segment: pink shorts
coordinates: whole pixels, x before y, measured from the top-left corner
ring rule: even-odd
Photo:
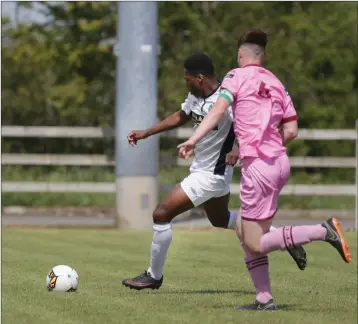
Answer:
[[[272,160],[257,158],[246,158],[242,160],[240,189],[241,211],[241,218],[250,221],[262,221],[274,217],[278,207],[278,200],[279,194],[286,183],[287,183],[290,172],[290,163],[287,155],[284,154]]]

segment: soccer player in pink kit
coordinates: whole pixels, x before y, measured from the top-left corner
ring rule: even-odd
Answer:
[[[242,174],[240,188],[241,210],[241,224],[237,224],[239,229],[238,234],[241,240],[246,256],[245,260],[256,290],[256,301],[252,305],[237,307],[241,310],[275,310],[276,306],[273,301],[270,284],[267,254],[273,251],[287,249],[315,241],[326,241],[336,248],[345,262],[349,263],[351,259],[349,248],[343,237],[337,218],[332,218],[321,224],[306,226],[284,226],[274,231],[268,232],[277,209],[279,193],[287,182],[290,172],[290,166],[285,146],[297,136],[297,115],[291,99],[281,82],[273,73],[262,67],[265,59],[265,48],[267,44],[267,34],[260,30],[250,30],[240,38],[238,45],[238,63],[240,67],[229,72],[223,81],[220,95],[214,106],[188,141],[179,145],[179,157],[188,158],[192,153],[197,143],[212,129],[218,124],[226,110],[232,105],[234,118],[235,135],[239,142],[239,149],[242,166],[241,170]]]

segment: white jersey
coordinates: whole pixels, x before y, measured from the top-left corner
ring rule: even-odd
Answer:
[[[194,159],[190,168],[190,172],[196,172],[198,171],[212,174],[221,177],[231,177],[233,173],[233,167],[226,165],[225,160],[227,153],[231,152],[233,147],[235,138],[233,124],[233,116],[231,106],[227,111],[217,127],[210,132],[199,142],[198,142],[194,151]],[[196,97],[190,93],[185,101],[182,105],[181,108],[186,114],[191,116],[194,122],[194,128],[195,130],[214,105],[218,98],[220,89],[220,87],[207,98],[202,98]]]

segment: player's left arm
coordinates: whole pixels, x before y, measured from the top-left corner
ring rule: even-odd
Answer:
[[[226,159],[225,160],[226,164],[233,166],[235,166],[240,157],[239,152],[239,148],[237,140],[235,140],[233,147],[231,152],[230,152],[226,155]]]
[[[294,120],[290,121],[283,123],[281,127],[280,132],[282,138],[282,142],[285,147],[289,142],[290,142],[296,138],[298,134],[298,125],[297,120]]]
[[[283,108],[283,117],[281,123],[280,133],[282,138],[282,142],[285,147],[289,142],[290,142],[296,138],[298,134],[298,121],[297,123],[298,118],[296,110],[294,106],[291,98],[289,94],[286,89],[286,93],[284,97]]]

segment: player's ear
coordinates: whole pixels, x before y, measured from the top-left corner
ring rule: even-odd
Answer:
[[[199,82],[203,82],[204,78],[205,77],[201,74],[199,74],[198,73],[197,78]]]

